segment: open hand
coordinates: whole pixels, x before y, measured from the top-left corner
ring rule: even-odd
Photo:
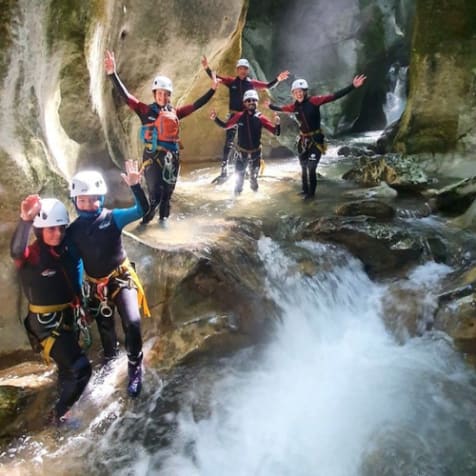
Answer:
[[[21,203],[21,211],[20,216],[22,220],[27,221],[32,221],[37,216],[41,209],[41,205],[40,196],[36,194],[33,194],[26,197]]]
[[[362,86],[366,79],[366,76],[364,75],[359,75],[355,76],[352,82],[353,86],[356,88],[358,88]]]
[[[115,61],[114,52],[107,50],[106,51],[104,60],[104,64],[105,70],[107,75],[110,75],[114,73],[116,69],[116,65]]]
[[[281,72],[277,75],[277,79],[279,83],[280,82],[287,79],[288,78],[290,73],[286,70],[286,71]]]
[[[122,178],[128,186],[132,186],[140,183],[141,178],[142,174],[138,167],[138,160],[125,160],[125,167],[126,173],[121,173]]]

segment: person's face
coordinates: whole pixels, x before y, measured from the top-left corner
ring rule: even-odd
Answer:
[[[60,226],[55,226],[43,228],[42,231],[43,242],[49,246],[59,246],[62,241],[64,237],[65,233],[66,225]]]
[[[100,201],[100,196],[94,195],[81,195],[76,198],[76,206],[78,210],[85,211],[93,212],[98,210],[101,206]]]
[[[236,68],[237,72],[237,76],[241,79],[245,79],[248,76],[249,68],[248,68],[244,66],[240,66]]]
[[[169,91],[162,89],[158,89],[154,91],[154,98],[156,102],[159,106],[165,106],[170,101],[170,97],[171,95]]]
[[[257,100],[252,98],[244,100],[244,104],[246,109],[251,112],[255,111],[257,107]]]
[[[292,92],[293,97],[296,101],[301,102],[303,101],[306,95],[306,91],[302,89],[294,89]]]

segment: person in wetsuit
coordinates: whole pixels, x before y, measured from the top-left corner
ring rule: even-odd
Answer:
[[[141,218],[148,209],[148,202],[140,183],[141,175],[136,161],[126,161],[126,173],[121,176],[130,187],[135,199],[135,205],[131,207],[111,210],[104,207],[104,199],[107,192],[107,186],[101,174],[93,169],[79,172],[73,176],[70,186],[70,194],[79,217],[67,228],[67,239],[77,250],[83,261],[85,273],[84,296],[90,313],[96,320],[104,353],[104,359],[106,364],[117,355],[118,349],[114,320],[114,312],[117,307],[125,337],[125,344],[128,360],[128,394],[132,397],[138,397],[142,387],[142,343],[140,319],[140,306],[146,316],[150,315],[142,286],[136,273],[128,259],[122,243],[122,230],[128,224]]]
[[[300,136],[298,144],[298,152],[301,169],[302,187],[302,193],[305,200],[312,199],[315,195],[317,180],[317,167],[321,156],[325,151],[324,136],[321,130],[320,106],[327,103],[334,101],[344,96],[365,83],[366,76],[359,75],[354,77],[351,85],[343,89],[328,95],[312,96],[308,96],[308,84],[306,80],[302,79],[297,79],[292,83],[291,92],[296,102],[282,106],[278,106],[268,103],[268,107],[272,110],[293,113],[299,124]]]
[[[250,65],[247,59],[242,58],[237,61],[236,66],[236,76],[223,76],[217,73],[216,77],[229,89],[229,109],[228,120],[233,115],[244,110],[243,97],[246,91],[254,89],[256,90],[270,88],[276,85],[280,82],[287,79],[289,75],[289,71],[284,71],[278,74],[276,78],[270,82],[261,81],[254,79],[248,77]],[[226,131],[226,136],[221,166],[221,177],[224,178],[227,176],[227,164],[228,158],[236,132],[236,128],[229,127]],[[209,66],[206,56],[202,56],[202,65],[209,76],[212,77],[212,71]]]
[[[24,322],[33,350],[42,352],[47,363],[51,357],[57,365],[59,396],[53,411],[49,416],[50,422],[60,425],[68,421],[69,415],[68,411],[81,396],[91,376],[91,364],[78,343],[78,333],[76,328],[81,294],[81,278],[82,268],[81,261],[65,244],[65,229],[69,222],[68,213],[63,203],[56,199],[50,198],[40,199],[39,195],[29,195],[21,203],[20,220],[12,237],[10,249],[12,257],[18,270],[23,290],[29,304],[29,310]],[[32,228],[36,237],[34,242],[28,246],[30,233]]]
[[[258,191],[258,175],[262,156],[261,149],[261,135],[263,127],[276,136],[280,134],[280,117],[275,113],[275,125],[257,110],[257,106],[259,98],[256,90],[250,89],[244,93],[243,100],[245,110],[237,113],[224,122],[218,118],[216,113],[213,109],[209,117],[217,124],[228,130],[237,127],[238,131],[238,141],[235,152],[237,156],[236,160],[235,171],[237,175],[234,194],[238,195],[242,192],[246,169],[249,165],[250,186],[253,191]]]
[[[130,94],[120,80],[116,70],[116,65],[113,52],[107,51],[104,62],[106,73],[111,79],[115,88],[131,109],[138,115],[142,124],[141,137],[145,145],[143,152],[143,166],[149,197],[150,207],[142,219],[143,224],[149,223],[154,217],[158,207],[160,221],[163,222],[170,215],[170,200],[175,187],[179,171],[179,121],[197,110],[209,101],[214,94],[219,82],[213,75],[211,89],[192,104],[176,108],[171,105],[170,98],[173,91],[172,81],[165,76],[157,75],[153,81],[152,88],[154,102],[150,104],[143,103]]]

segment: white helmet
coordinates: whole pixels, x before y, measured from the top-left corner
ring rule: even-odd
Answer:
[[[68,225],[69,221],[69,216],[66,208],[62,202],[54,198],[45,198],[40,201],[41,205],[41,209],[38,214],[34,219],[33,224],[34,228],[44,228],[57,226]]]
[[[257,91],[253,89],[250,89],[245,92],[243,96],[243,101],[245,101],[248,99],[254,99],[258,102],[259,98]]]
[[[242,58],[238,60],[236,64],[236,68],[241,67],[251,68],[248,60],[243,58]]]
[[[102,176],[99,172],[91,170],[88,170],[79,172],[72,178],[70,186],[70,196],[73,198],[82,195],[105,195],[107,192],[107,186]]]
[[[304,79],[296,79],[292,84],[291,88],[291,92],[292,92],[297,89],[301,89],[306,90],[309,88],[307,81]]]
[[[152,91],[159,90],[157,89],[162,89],[168,91],[171,95],[173,91],[172,81],[168,78],[168,77],[160,75],[159,75],[154,78],[152,86]]]

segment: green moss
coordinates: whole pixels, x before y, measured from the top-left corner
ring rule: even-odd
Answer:
[[[415,21],[416,25],[413,46],[422,54],[434,55],[438,50],[443,53],[448,51],[448,39],[458,49],[462,42],[473,39],[476,28],[476,2],[473,0],[448,0],[444,2],[440,0],[419,0],[416,4]]]
[[[84,45],[86,34],[93,18],[102,18],[105,14],[105,9],[104,0],[95,0],[87,2],[79,2],[75,0],[51,0],[49,11],[47,34],[47,43],[49,48],[52,48],[56,41],[67,41],[82,49]]]
[[[14,8],[16,5],[16,0],[0,0],[0,79],[3,79],[7,71],[7,53],[12,42],[12,36],[11,25],[14,12]]]

